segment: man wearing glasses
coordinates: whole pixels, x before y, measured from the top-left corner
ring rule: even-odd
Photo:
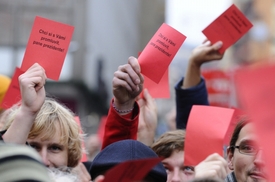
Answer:
[[[234,171],[229,174],[225,180],[227,182],[267,182],[267,177],[265,173],[265,164],[262,157],[262,150],[256,145],[257,137],[253,129],[253,124],[245,120],[241,120],[237,125],[234,131],[227,151],[229,163],[229,168]]]

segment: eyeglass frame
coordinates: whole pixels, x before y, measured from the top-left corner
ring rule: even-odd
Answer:
[[[229,148],[233,148],[236,149],[237,148],[240,154],[248,155],[253,156],[254,156],[261,150],[263,150],[259,147],[257,147],[255,153],[246,153],[242,151],[241,152],[240,146],[241,145],[237,146],[229,146]],[[250,144],[249,146],[251,146]]]

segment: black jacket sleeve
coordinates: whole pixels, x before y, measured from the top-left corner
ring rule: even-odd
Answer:
[[[186,89],[182,89],[181,87],[184,79],[183,78],[176,84],[175,88],[176,94],[176,123],[177,129],[186,129],[187,124],[188,120],[189,114],[193,105],[209,105],[208,98],[207,90],[206,88],[205,81],[202,77],[199,84],[193,87]]]

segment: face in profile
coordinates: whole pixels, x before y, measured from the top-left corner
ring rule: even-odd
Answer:
[[[184,152],[182,151],[173,151],[172,155],[169,157],[164,159],[162,162],[167,172],[167,182],[187,182],[194,178],[194,168],[189,166],[185,166],[183,165],[184,159]]]
[[[234,172],[238,182],[266,182],[267,178],[265,170],[265,164],[262,157],[262,150],[258,147],[257,142],[257,136],[256,136],[253,128],[253,124],[249,123],[248,122],[241,130],[239,134],[238,140],[236,142],[235,146],[238,146],[239,148],[235,148],[234,153],[230,153],[229,156],[229,166]]]
[[[51,138],[47,139],[42,139],[43,135],[43,134],[31,139],[29,138],[27,141],[31,147],[33,147],[40,155],[46,167],[55,167],[53,168],[63,167],[68,165],[68,147],[66,144],[62,143],[61,136],[60,128],[57,127],[57,129],[55,133]]]

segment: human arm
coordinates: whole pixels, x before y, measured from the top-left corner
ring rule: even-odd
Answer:
[[[114,73],[113,84],[113,93],[114,97],[110,104],[110,106],[106,122],[104,135],[103,140],[102,149],[114,142],[125,139],[136,139],[137,137],[139,106],[135,100],[137,96],[141,93],[143,86],[143,77],[140,71],[140,67],[137,59],[133,57],[130,57],[127,64],[122,65],[118,67],[118,70]],[[117,110],[121,111],[123,112],[118,112]]]
[[[184,82],[182,83],[182,87],[183,89],[187,89],[195,86],[199,84],[201,80],[201,66],[205,63],[210,62],[214,60],[219,60],[223,58],[223,54],[219,53],[218,50],[222,47],[222,43],[223,42],[219,41],[212,45],[209,41],[205,41],[203,44],[197,47],[193,50],[189,59],[187,70],[185,76]]]
[[[138,102],[140,109],[139,121],[138,126],[137,140],[143,143],[148,146],[151,146],[154,141],[155,134],[157,126],[158,119],[157,116],[157,106],[155,100],[152,98],[147,89],[144,89],[143,95],[145,97],[138,99]]]
[[[220,41],[212,45],[207,40],[205,43],[197,47],[192,51],[188,64],[187,70],[185,76],[185,78],[180,80],[175,86],[176,94],[176,119],[177,129],[186,129],[189,114],[193,105],[209,105],[206,86],[205,81],[201,76],[201,66],[205,63],[215,60],[222,59],[223,55],[218,52],[219,48],[223,45]]]
[[[46,77],[45,70],[37,63],[33,64],[25,73],[19,76],[19,81],[21,96],[21,105],[19,110],[15,117],[13,122],[7,130],[3,137],[4,141],[7,142],[19,144],[25,144],[27,140],[30,130],[35,120],[36,115],[39,111],[44,102],[45,98],[45,90],[44,86],[46,81]]]

